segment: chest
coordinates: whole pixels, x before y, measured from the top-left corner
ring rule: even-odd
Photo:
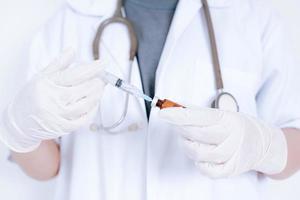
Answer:
[[[155,90],[155,95],[164,98],[169,98],[184,105],[209,106],[216,95],[216,88],[209,37],[206,23],[202,12],[200,11],[193,16],[183,31],[179,34],[176,33],[178,24],[176,20],[172,22],[162,53],[160,61],[156,73]],[[232,93],[238,101],[241,111],[255,115],[256,113],[256,105],[255,98],[262,82],[261,75],[263,68],[263,62],[259,31],[250,20],[237,19],[228,11],[212,11],[213,19],[222,74],[224,82],[225,91]],[[132,65],[133,72],[131,82],[142,89],[141,78],[137,61],[130,65],[128,57],[130,46],[129,35],[126,29],[121,25],[114,24],[105,30],[99,46],[102,55],[102,59],[110,60],[111,65],[107,66],[107,70],[120,76],[128,77]],[[102,20],[91,20],[87,23],[83,22],[77,24],[78,37],[77,38],[81,50],[80,54],[83,60],[88,60],[92,59],[92,50],[91,46],[98,27]],[[109,92],[108,96],[117,96],[116,92]],[[143,101],[140,106],[143,107]]]

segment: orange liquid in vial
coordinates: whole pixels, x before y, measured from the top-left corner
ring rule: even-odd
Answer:
[[[163,99],[165,100],[158,99],[155,105],[155,106],[160,108],[161,109],[169,108],[174,107],[180,107],[185,108],[185,107],[179,104],[174,102],[167,99]]]

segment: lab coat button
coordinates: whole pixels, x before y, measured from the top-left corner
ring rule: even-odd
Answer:
[[[99,126],[97,124],[93,123],[91,124],[90,124],[89,128],[91,132],[98,132],[99,128]]]
[[[139,128],[139,127],[138,123],[134,123],[129,126],[128,127],[128,131],[133,132],[138,130]]]

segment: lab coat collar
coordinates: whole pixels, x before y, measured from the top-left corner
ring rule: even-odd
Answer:
[[[85,15],[96,16],[109,16],[113,15],[114,11],[115,11],[118,0],[67,0],[68,5],[75,11]],[[216,8],[226,7],[230,5],[233,0],[208,0],[209,7]],[[202,6],[201,0],[179,0],[179,4],[194,4]]]
[[[68,5],[75,11],[85,15],[96,16],[112,16],[114,12],[116,9],[118,0],[67,0]]]
[[[200,18],[199,12],[203,5],[201,0],[179,0],[169,32],[163,51],[161,57],[156,73],[156,94],[160,94],[159,88],[163,88],[160,85],[162,75],[165,71],[169,58],[178,40],[182,34],[186,29],[193,19],[197,16],[198,14]],[[210,8],[221,8],[230,7],[232,0],[208,0],[208,5],[209,3]]]

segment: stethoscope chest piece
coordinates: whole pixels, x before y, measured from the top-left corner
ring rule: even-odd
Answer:
[[[239,112],[239,106],[237,101],[232,94],[231,94],[227,92],[221,92],[217,97],[215,101],[213,103],[213,108],[219,109],[221,110],[235,112]]]

